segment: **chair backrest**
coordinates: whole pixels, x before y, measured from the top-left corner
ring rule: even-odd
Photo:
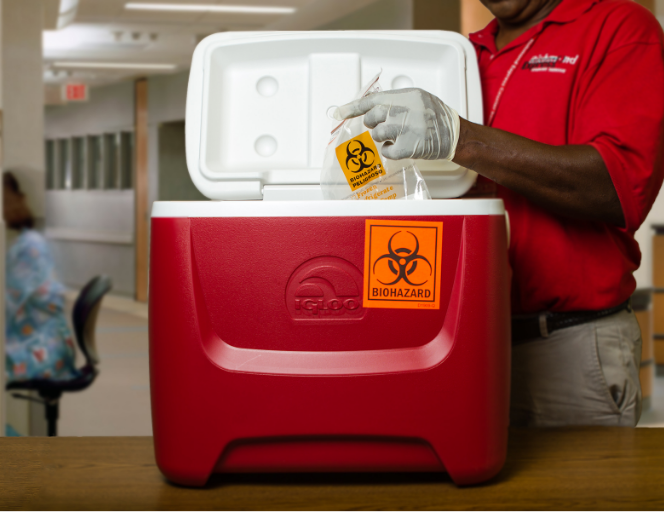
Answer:
[[[112,287],[112,280],[107,276],[95,276],[83,288],[79,294],[74,305],[72,316],[73,325],[78,344],[86,359],[87,364],[93,366],[99,363],[99,358],[96,350],[95,337],[95,327],[98,313],[101,306],[102,298]]]

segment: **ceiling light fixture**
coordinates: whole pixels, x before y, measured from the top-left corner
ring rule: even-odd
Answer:
[[[130,2],[125,4],[125,9],[130,10],[157,11],[186,12],[226,13],[259,14],[291,14],[295,12],[297,8],[291,7],[265,6],[224,5],[194,4],[182,4],[148,3]]]
[[[70,62],[64,61],[53,62],[52,66],[56,68],[83,69],[104,69],[127,70],[140,70],[171,71],[177,68],[176,64],[139,63],[105,62],[84,62],[74,61]]]

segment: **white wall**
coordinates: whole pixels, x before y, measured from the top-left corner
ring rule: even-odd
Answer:
[[[148,81],[148,178],[149,188],[148,197],[150,208],[154,201],[158,200],[160,166],[159,157],[159,129],[161,124],[176,121],[181,121],[185,120],[186,99],[189,71],[176,74],[150,77]]]
[[[114,292],[133,296],[135,290],[134,229],[134,191],[98,191],[58,190],[46,192],[46,232],[50,233],[59,275],[66,285],[77,288],[94,274],[104,272],[114,279]],[[45,138],[60,138],[132,130],[134,125],[134,82],[128,81],[91,89],[89,102],[47,107],[45,111]],[[161,123],[184,120],[188,77],[188,72],[171,75],[149,77],[148,104],[149,141],[148,154],[149,204],[158,199],[159,177],[158,133]],[[98,232],[97,241],[89,241],[92,231]],[[117,240],[111,243],[99,241],[105,238]]]
[[[134,95],[132,82],[123,82],[102,87],[94,88],[90,91],[90,100],[85,102],[54,106],[47,106],[45,111],[44,134],[46,138],[68,137],[73,136],[98,134],[122,130],[133,129],[134,123]]]
[[[14,170],[27,197],[28,203],[35,217],[42,218],[44,214],[44,156],[42,140],[43,126],[42,43],[43,6],[41,0],[3,0],[2,7],[3,26],[1,47],[3,72],[2,79],[3,168]]]
[[[70,288],[79,289],[93,277],[102,274],[110,276],[113,281],[113,293],[133,296],[135,287],[134,243],[134,190],[53,190],[46,193],[46,233],[51,245],[59,279]]]
[[[189,72],[188,71],[170,75],[159,75],[148,78],[149,87],[148,92],[148,120],[149,124],[156,124],[166,122],[183,120],[185,116],[187,86],[189,77]]]
[[[371,4],[334,21],[318,26],[315,30],[409,30],[413,28],[413,7],[412,0],[379,0]]]
[[[134,235],[134,190],[48,190],[46,194],[46,234],[51,241],[59,278],[69,287],[79,288],[96,274],[110,275],[114,283],[113,293],[133,296],[135,288]],[[124,82],[92,89],[89,102],[47,107],[45,111],[45,138],[62,138],[133,130],[134,120],[134,86],[132,82]]]

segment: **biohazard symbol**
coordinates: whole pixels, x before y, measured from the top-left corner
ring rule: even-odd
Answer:
[[[358,139],[352,139],[347,146],[347,152],[346,165],[347,169],[354,173],[357,173],[372,166],[375,160],[375,154],[373,150],[367,147]]]
[[[378,262],[384,259],[387,259],[388,266],[391,272],[397,277],[394,281],[386,283],[377,279],[380,283],[387,286],[395,284],[402,280],[412,286],[420,286],[426,283],[428,279],[421,283],[414,283],[410,281],[408,277],[415,271],[418,265],[418,261],[423,261],[430,267],[430,276],[434,270],[427,258],[418,254],[419,250],[419,240],[412,232],[407,231],[415,240],[415,246],[414,250],[403,247],[392,250],[392,242],[395,236],[402,231],[398,231],[390,237],[388,244],[388,253],[381,256],[375,261],[372,270],[374,274]]]

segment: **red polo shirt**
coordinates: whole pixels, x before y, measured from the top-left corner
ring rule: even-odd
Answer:
[[[497,93],[508,71],[522,51],[526,50],[505,87],[491,126],[551,145],[590,145],[596,148],[606,164],[622,206],[627,227],[619,228],[605,223],[570,219],[551,213],[517,193],[498,185],[498,194],[504,201],[511,220],[510,261],[513,269],[512,298],[513,313],[548,311],[598,310],[618,305],[631,295],[636,285],[632,274],[640,264],[641,254],[634,235],[652,206],[663,180],[664,106],[664,36],[660,26],[652,14],[631,0],[563,0],[545,20],[499,51],[495,47],[496,20],[470,37],[477,50],[484,97],[485,120],[488,121]]]

